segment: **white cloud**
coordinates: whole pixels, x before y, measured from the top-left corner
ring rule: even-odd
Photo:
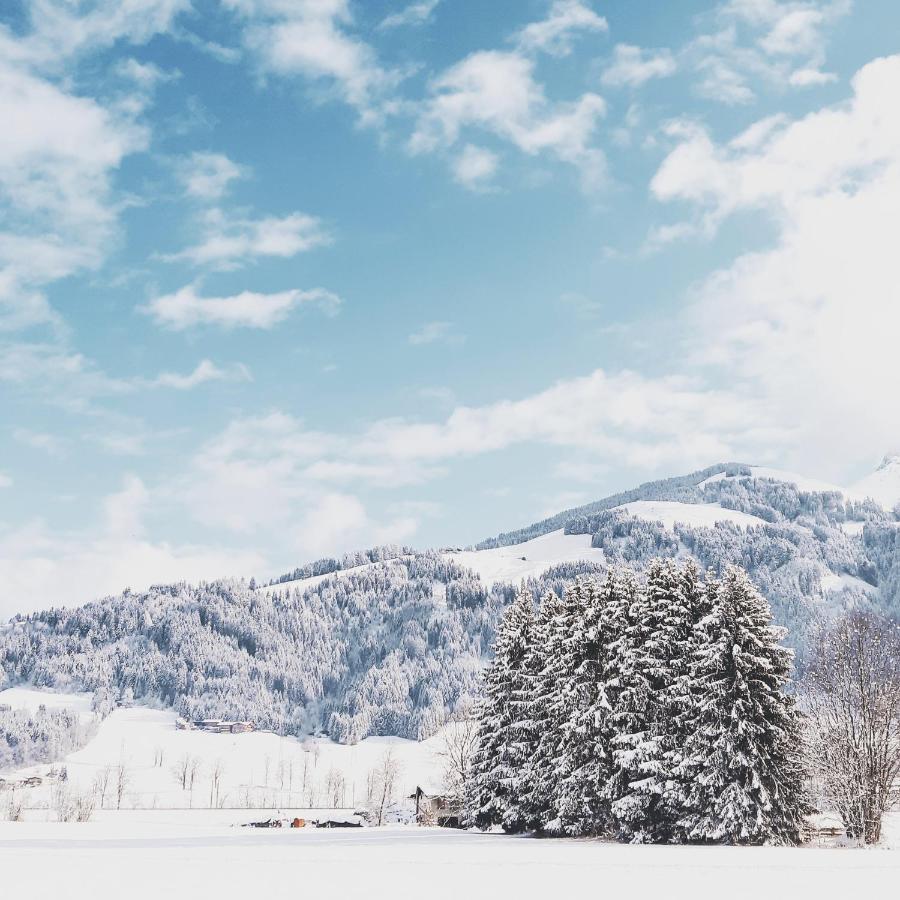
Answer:
[[[367,124],[379,123],[385,113],[388,95],[399,79],[398,74],[381,67],[374,48],[352,33],[353,19],[348,0],[224,0],[225,5],[246,18],[245,39],[248,46],[258,57],[265,70],[281,75],[298,75],[331,88],[342,100],[357,110],[362,121]]]
[[[217,200],[227,192],[231,182],[245,176],[246,170],[223,154],[208,152],[195,152],[180,165],[179,176],[187,192],[190,196],[205,200]]]
[[[546,19],[528,24],[515,34],[514,40],[523,51],[541,51],[557,56],[566,56],[571,52],[574,39],[579,33],[607,33],[608,24],[605,18],[597,14],[590,5],[579,0],[554,0]]]
[[[236,380],[246,381],[250,379],[250,374],[246,367],[239,365],[230,370],[222,369],[209,360],[204,358],[193,371],[185,375],[171,372],[162,372],[151,382],[151,386],[172,388],[178,390],[188,390],[211,381]]]
[[[24,37],[14,38],[5,26],[0,25],[0,55],[15,63],[50,69],[60,67],[75,55],[109,47],[121,40],[134,44],[145,44],[155,35],[171,29],[178,14],[190,8],[190,0],[96,0],[90,4],[68,0],[33,0],[28,5],[30,29]]]
[[[452,323],[445,321],[433,321],[425,324],[409,335],[408,342],[413,345],[424,345],[436,343],[458,344],[464,341],[464,337],[456,332]]]
[[[453,170],[456,181],[471,190],[483,190],[496,172],[498,164],[498,155],[487,149],[470,144],[466,144],[453,163]]]
[[[694,348],[696,363],[723,373],[719,377],[748,386],[760,404],[764,419],[794,433],[793,457],[799,465],[809,464],[811,457],[840,477],[839,465],[860,461],[900,441],[900,423],[885,411],[893,409],[900,384],[894,363],[896,336],[900,331],[900,262],[892,229],[887,227],[900,203],[900,55],[873,61],[855,74],[852,99],[792,121],[783,117],[762,121],[727,144],[718,144],[701,129],[688,130],[657,172],[651,187],[658,199],[688,201],[708,232],[727,217],[758,210],[771,217],[778,235],[770,247],[742,254],[730,265],[710,276],[697,291],[689,323],[698,340]]]
[[[617,44],[614,50],[612,62],[604,71],[601,77],[603,83],[610,86],[626,86],[637,87],[654,78],[663,78],[673,75],[677,68],[677,63],[669,50],[646,50],[636,46],[625,44]]]
[[[8,475],[0,471],[0,489],[7,488],[11,487],[14,483],[12,478]]]
[[[535,78],[533,61],[516,52],[482,51],[470,55],[440,75],[431,83],[429,99],[423,105],[410,145],[411,152],[430,152],[454,146],[465,128],[479,128],[510,142],[528,156],[548,152],[560,160],[578,166],[587,187],[597,187],[605,178],[605,156],[592,144],[597,120],[605,114],[606,104],[599,95],[588,92],[572,103],[551,103]]]
[[[729,104],[747,104],[756,98],[756,83],[760,81],[770,88],[781,90],[786,85],[800,88],[824,84],[835,79],[833,75],[822,71],[828,43],[827,30],[850,10],[851,0],[728,0],[715,8],[715,29],[701,35],[685,48],[684,59],[702,76],[696,91],[708,99]]]
[[[13,429],[12,436],[18,442],[33,449],[38,449],[50,455],[59,457],[64,455],[65,440],[46,432],[40,432],[25,428],[18,427]]]
[[[144,536],[143,514],[149,507],[153,495],[139,478],[127,476],[120,491],[104,499],[102,523],[92,531],[84,524],[77,534],[53,530],[38,518],[14,530],[0,530],[0,581],[5,586],[0,598],[0,618],[52,606],[72,606],[120,592],[127,587],[140,591],[154,584],[248,575],[268,568],[265,557],[254,551],[153,541]]]
[[[111,177],[124,158],[147,145],[144,130],[87,98],[74,96],[22,68],[0,61],[0,122],[15,123],[0,142],[0,214],[6,227],[0,231],[0,322],[6,319],[6,328],[58,321],[37,288],[50,282],[101,263],[114,240],[117,211],[111,195]]]
[[[182,251],[165,257],[166,261],[186,261],[198,266],[208,266],[222,270],[237,268],[259,257],[272,257],[287,258],[330,243],[332,238],[317,217],[298,212],[282,217],[273,216],[257,219],[243,219],[229,215],[216,207],[207,211],[203,218],[203,238],[201,242]]]
[[[378,25],[379,30],[391,30],[397,28],[422,26],[430,21],[434,11],[439,4],[440,0],[421,0],[421,2],[411,3],[397,13],[388,14]]]
[[[202,297],[197,294],[195,286],[189,285],[173,293],[156,297],[140,310],[152,316],[157,324],[176,330],[182,330],[200,325],[214,325],[225,328],[245,327],[267,329],[281,322],[296,308],[307,305],[315,306],[328,314],[335,314],[342,302],[334,293],[322,289],[300,290],[296,289],[273,293],[258,293],[245,291],[235,295],[222,297]]]

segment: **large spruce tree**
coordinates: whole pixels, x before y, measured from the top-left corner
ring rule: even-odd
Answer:
[[[799,756],[800,741],[799,718],[792,698],[785,693],[792,661],[791,651],[779,645],[785,630],[772,626],[770,609],[766,600],[755,590],[744,570],[730,566],[714,594],[712,609],[700,624],[700,639],[692,654],[689,692],[695,703],[683,721],[685,739],[678,773],[683,790],[676,799],[683,810],[679,824],[684,840],[736,844],[791,843],[798,842],[806,804]]]
[[[494,646],[494,656],[484,675],[483,695],[479,708],[479,722],[472,768],[470,807],[473,811],[474,823],[481,828],[499,825],[509,832],[523,831],[528,825],[521,790],[521,776],[532,749],[523,738],[523,698],[528,697],[527,667],[529,662],[535,624],[533,598],[524,585],[500,622]]]

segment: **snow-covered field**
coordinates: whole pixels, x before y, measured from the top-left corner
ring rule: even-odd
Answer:
[[[116,805],[114,785],[120,765],[125,768],[127,780],[122,805],[126,809],[236,807],[300,809],[311,807],[357,807],[365,801],[368,777],[390,751],[398,766],[397,795],[408,796],[419,785],[434,793],[441,784],[443,735],[439,734],[422,743],[393,737],[367,739],[355,745],[341,745],[326,739],[300,740],[267,732],[220,734],[175,729],[176,716],[171,711],[137,708],[115,710],[101,725],[89,743],[56,765],[65,765],[71,790],[87,793],[110,768],[106,807]],[[52,785],[47,781],[41,786],[21,790],[30,818],[52,818]],[[198,764],[193,789],[183,789],[177,771],[186,757]],[[45,775],[51,767],[42,763],[14,771],[0,771],[0,776],[12,782],[28,775]],[[84,695],[40,693],[46,706],[68,706]],[[22,689],[0,692],[0,704],[14,691],[21,697]]]
[[[748,900],[792,898],[890,897],[900,881],[900,854],[891,851],[825,848],[755,848],[628,846],[587,840],[549,840],[409,827],[332,830],[305,829],[257,830],[204,824],[153,822],[149,813],[144,820],[123,823],[112,813],[88,824],[0,823],[0,883],[4,897],[128,898],[134,900],[278,897],[352,898],[489,898],[493,900],[588,896],[662,900],[668,898]]]
[[[77,713],[81,719],[90,718],[93,714],[91,710],[92,693],[88,692],[72,693],[65,693],[46,691],[28,687],[13,687],[0,691],[0,705],[6,705],[14,709],[36,710],[42,705],[48,708],[65,709]]]

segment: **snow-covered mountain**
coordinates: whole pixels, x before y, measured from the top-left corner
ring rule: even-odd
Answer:
[[[386,547],[307,564],[263,587],[240,580],[161,586],[104,599],[74,610],[50,610],[0,626],[0,687],[24,683],[43,688],[92,691],[107,705],[122,691],[190,717],[252,718],[259,726],[300,736],[322,732],[341,744],[382,734],[419,740],[433,733],[457,704],[477,689],[480,671],[490,650],[497,621],[523,579],[536,597],[549,590],[560,591],[574,576],[601,573],[609,563],[625,563],[641,571],[654,557],[694,557],[703,568],[739,564],[748,570],[802,656],[808,624],[818,614],[863,602],[894,608],[900,595],[900,528],[894,512],[851,491],[778,470],[726,462],[686,475],[648,483],[481,542],[477,547],[418,551],[405,547]]]
[[[871,498],[887,509],[893,509],[900,501],[900,451],[885,456],[876,470],[851,486],[850,490],[855,496]]]

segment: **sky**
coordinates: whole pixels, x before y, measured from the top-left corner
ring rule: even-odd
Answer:
[[[152,584],[233,575],[266,579],[311,559],[388,542],[424,547],[467,544],[642,482],[728,460],[773,465],[847,485],[900,445],[896,354],[900,323],[900,7],[892,0],[688,0],[676,3],[582,0],[8,0],[0,8],[0,616]]]

